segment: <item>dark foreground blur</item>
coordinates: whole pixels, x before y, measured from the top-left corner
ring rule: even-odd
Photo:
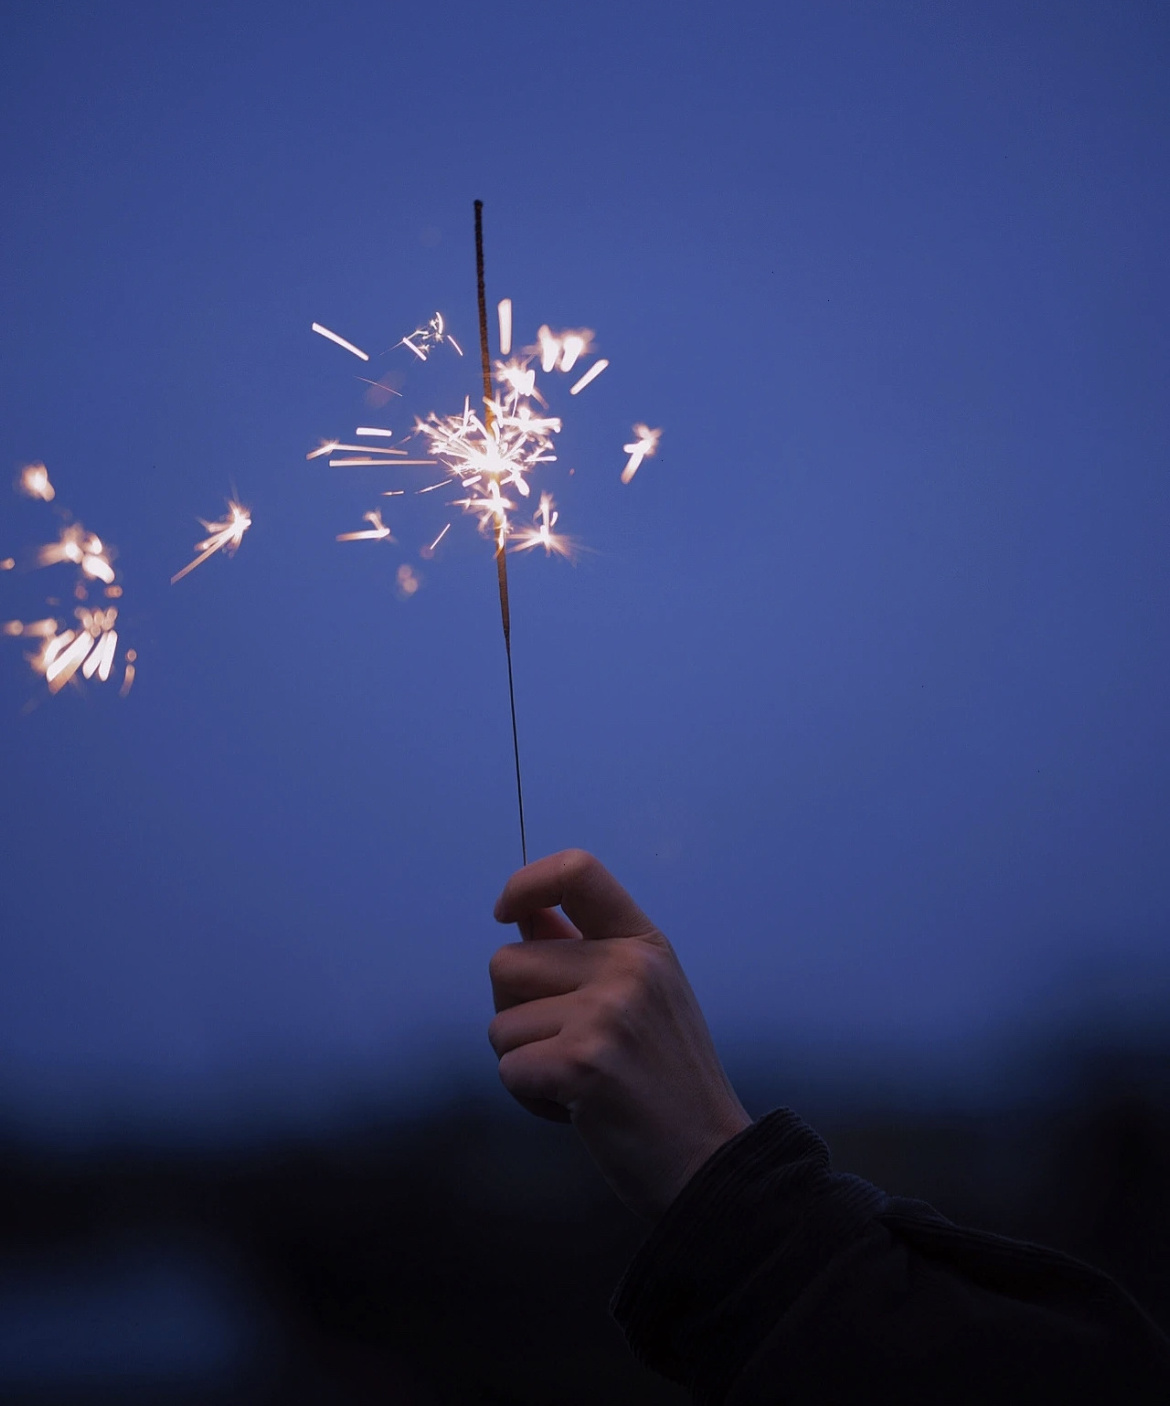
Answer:
[[[529,1406],[681,1402],[685,1395],[637,1368],[607,1313],[608,1296],[645,1231],[609,1194],[570,1130],[514,1114],[503,1097],[460,1100],[426,1118],[366,1126],[347,1135],[235,1151],[191,1146],[66,1155],[8,1141],[2,1153],[0,1257],[0,1400],[27,1403],[380,1403],[525,1403]],[[739,1084],[753,1115],[788,1102],[828,1140],[837,1170],[854,1172],[895,1193],[922,1197],[955,1220],[1059,1247],[1110,1271],[1166,1328],[1170,1328],[1170,1049],[1069,1054],[1061,1091],[1008,1114],[886,1111],[803,1106],[783,1093],[783,1070]]]

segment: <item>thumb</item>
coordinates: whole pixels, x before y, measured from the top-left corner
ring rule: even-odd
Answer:
[[[626,891],[591,854],[572,849],[538,860],[513,874],[496,903],[495,916],[498,921],[524,923],[539,911],[559,906],[585,939],[640,936],[655,931],[654,925]]]

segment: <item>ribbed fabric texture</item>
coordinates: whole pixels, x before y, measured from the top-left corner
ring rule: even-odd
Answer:
[[[827,1145],[793,1111],[780,1108],[719,1149],[684,1189],[638,1251],[610,1305],[638,1359],[690,1389],[697,1406],[778,1406],[1062,1406],[1081,1401],[1170,1406],[1170,1342],[1138,1304],[1106,1274],[1057,1251],[954,1224],[922,1200],[892,1197],[857,1177],[831,1172]]]
[[[700,1406],[719,1402],[774,1323],[826,1261],[858,1235],[869,1220],[889,1203],[884,1193],[857,1177],[831,1173],[828,1147],[791,1109],[778,1109],[749,1127],[714,1154],[670,1206],[630,1265],[611,1302],[611,1309],[638,1360],[689,1388]]]

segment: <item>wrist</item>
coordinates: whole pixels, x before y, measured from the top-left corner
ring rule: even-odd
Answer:
[[[734,1107],[728,1108],[718,1122],[702,1137],[684,1149],[674,1174],[664,1186],[653,1219],[660,1218],[705,1165],[728,1143],[752,1125],[753,1121],[736,1099]]]

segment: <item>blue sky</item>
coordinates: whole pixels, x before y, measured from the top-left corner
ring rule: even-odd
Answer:
[[[307,449],[372,417],[352,359],[309,332],[317,319],[378,353],[439,308],[465,347],[475,345],[472,200],[485,200],[488,298],[512,297],[524,339],[540,325],[593,327],[611,369],[566,410],[560,463],[548,473],[566,528],[591,548],[575,566],[528,556],[511,564],[517,698],[532,854],[580,844],[601,856],[673,937],[724,1048],[775,1043],[861,1067],[897,1056],[917,1068],[1092,1005],[1102,989],[1164,1011],[1170,902],[1168,351],[1166,14],[1159,5],[548,5],[516,15],[463,4],[241,5],[186,8],[115,4],[8,7],[0,49],[5,217],[0,224],[0,457],[6,474],[42,459],[71,511],[118,546],[125,638],[140,654],[135,690],[41,695],[15,641],[1,639],[0,1095],[13,1110],[81,1121],[105,1105],[217,1118],[255,1097],[303,1111],[366,1081],[399,1095],[443,1085],[451,1067],[493,1069],[486,1038],[492,900],[518,859],[506,686],[490,549],[462,519],[432,562],[417,556],[436,515],[428,500],[379,499],[383,475],[305,462]],[[476,393],[474,360],[402,364],[389,425]],[[234,487],[255,517],[240,553],[168,584]],[[51,508],[0,495],[0,558],[46,538]],[[0,575],[0,617],[29,616],[49,589],[45,572]],[[659,455],[621,485],[622,447],[635,420],[664,428]],[[396,544],[334,542],[382,503]],[[405,561],[423,585],[402,601],[394,577]]]

